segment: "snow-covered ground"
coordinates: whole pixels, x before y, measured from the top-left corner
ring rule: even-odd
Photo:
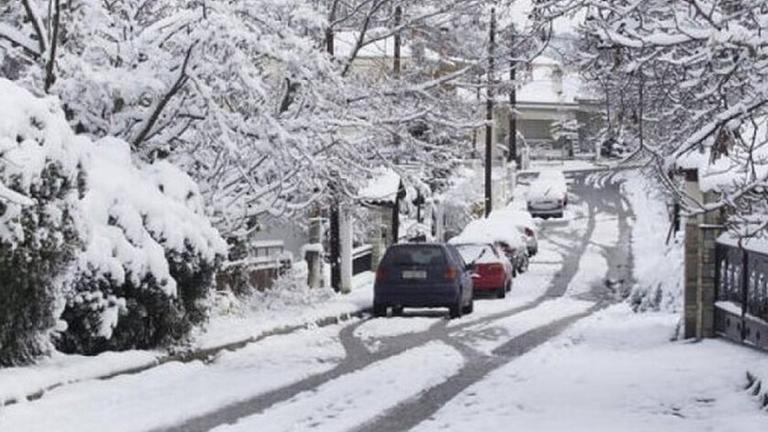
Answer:
[[[743,390],[745,383],[744,370],[765,363],[765,354],[712,339],[701,343],[669,342],[675,330],[677,316],[666,313],[635,314],[623,303],[580,321],[559,337],[495,371],[484,380],[470,387],[450,402],[431,419],[414,429],[419,432],[435,431],[496,430],[502,424],[505,430],[526,430],[546,432],[642,431],[646,432],[675,431],[759,432],[768,429],[768,417]]]
[[[22,400],[31,395],[57,385],[110,375],[118,371],[147,367],[156,364],[163,354],[155,351],[130,351],[128,352],[108,352],[92,357],[76,355],[67,355],[55,352],[52,356],[41,361],[37,364],[25,367],[0,368],[0,407],[5,401],[14,400]]]
[[[490,356],[493,351],[511,340],[537,328],[553,322],[586,312],[590,308],[594,306],[594,302],[584,301],[568,298],[559,298],[551,300],[547,300],[536,307],[490,323],[483,323],[463,329],[459,334],[473,349]]]
[[[224,406],[270,390],[290,384],[312,375],[332,369],[344,355],[344,350],[338,339],[339,325],[320,329],[311,329],[288,335],[270,337],[233,352],[223,352],[209,364],[198,361],[188,363],[170,362],[139,374],[120,376],[110,380],[91,380],[62,387],[51,391],[43,398],[33,403],[20,403],[3,408],[0,412],[0,431],[79,432],[137,432],[173,425],[183,420],[206,414]]]
[[[401,402],[417,396],[422,392],[440,383],[457,372],[464,365],[464,359],[458,351],[440,342],[431,342],[427,344],[374,364],[325,384],[313,391],[300,394],[264,413],[245,418],[232,426],[224,426],[214,430],[221,432],[258,432],[298,431],[314,429],[326,432],[348,430],[378,416],[383,412]],[[414,367],[414,365],[429,365],[429,367]]]
[[[294,291],[282,292],[267,292],[251,300],[244,310],[237,310],[233,313],[220,313],[194,335],[194,347],[211,348],[254,338],[277,329],[306,325],[326,317],[334,317],[352,314],[371,307],[372,302],[374,273],[365,272],[355,276],[353,280],[353,290],[348,294],[338,294],[327,288],[314,290],[304,286]]]
[[[707,340],[700,343],[672,340],[677,332],[681,257],[679,244],[665,245],[668,224],[665,205],[646,178],[633,173],[620,175],[617,179],[625,181],[622,188],[636,217],[632,227],[632,250],[635,255],[636,290],[659,290],[662,300],[646,310],[656,309],[662,312],[634,313],[631,303],[623,302],[578,321],[561,335],[494,371],[484,379],[461,392],[430,418],[416,427],[415,431],[493,430],[504,424],[504,430],[532,430],[545,432],[618,430],[625,431],[725,431],[754,432],[768,430],[768,417],[757,400],[744,391],[747,369],[764,380],[768,377],[765,354],[718,340]],[[578,295],[608,269],[605,258],[600,253],[601,248],[615,246],[619,234],[616,218],[598,214],[595,228],[566,296]],[[566,298],[544,302],[536,308],[493,323],[496,328],[506,328],[506,334],[514,336],[547,322],[546,316],[559,317],[565,309],[545,310],[555,302],[571,301]],[[487,353],[499,343],[490,338],[476,345]],[[601,174],[592,176],[591,182],[600,188],[608,179]],[[570,223],[577,230],[583,227],[578,218]]]
[[[664,283],[658,275],[675,275],[678,255],[652,252],[664,250],[664,237],[654,228],[664,224],[664,209],[647,192],[647,182],[634,180],[624,176],[623,194],[639,219],[633,224],[618,223],[627,204],[574,195],[571,220],[536,220],[540,229],[539,252],[532,260],[529,271],[517,277],[506,299],[476,299],[474,313],[449,322],[442,313],[407,309],[405,316],[357,320],[265,338],[232,352],[224,351],[209,362],[170,362],[138,374],[71,384],[50,391],[40,400],[0,408],[0,431],[142,431],[173,426],[264,395],[272,390],[291,388],[288,395],[268,407],[242,411],[241,417],[223,421],[216,431],[330,431],[359,430],[387,418],[390,409],[418,402],[424,393],[440,385],[429,397],[449,394],[439,411],[425,415],[414,431],[472,430],[599,431],[723,431],[754,432],[768,430],[768,416],[745,390],[747,370],[768,380],[765,354],[713,339],[704,342],[672,341],[680,318],[673,307],[637,314],[629,301],[606,307],[606,298],[583,295],[598,292],[616,260],[606,255],[615,249],[628,249],[620,241],[628,224],[632,231],[632,252],[650,255],[639,266],[637,286]],[[287,291],[226,315],[220,311],[206,333],[196,334],[196,346],[212,346],[262,335],[278,326],[303,325],[322,315],[346,313],[370,305],[373,274],[358,276],[353,293],[343,297],[323,291],[307,293]],[[516,344],[564,320],[575,323],[552,339],[545,335],[518,352]],[[450,390],[452,384],[462,380],[465,371],[486,363],[495,365],[471,385]],[[606,175],[595,175],[591,184],[608,187]],[[662,290],[675,291],[678,280],[669,278]],[[155,361],[151,352],[135,361]],[[308,389],[305,379],[318,380]],[[358,343],[369,351],[354,350]]]
[[[435,317],[413,316],[404,316],[400,317],[394,316],[384,320],[371,320],[367,321],[355,329],[354,336],[362,341],[370,351],[377,351],[382,338],[388,338],[426,331],[432,326],[436,324]],[[414,314],[418,314],[424,311],[419,310],[409,311],[405,315]]]
[[[355,276],[351,294],[339,295],[327,289],[310,292],[268,292],[261,295],[245,308],[231,311],[217,310],[207,325],[193,334],[189,349],[193,351],[200,349],[209,349],[256,339],[282,329],[313,325],[318,320],[356,313],[370,307],[372,300],[373,273],[367,272]],[[52,387],[126,372],[135,369],[141,369],[155,365],[169,354],[163,352],[134,350],[123,352],[109,352],[93,357],[57,353],[33,366],[0,369],[0,407],[6,401],[17,401],[45,391]]]

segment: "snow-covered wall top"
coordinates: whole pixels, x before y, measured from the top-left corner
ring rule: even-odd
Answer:
[[[742,247],[746,250],[768,255],[768,238],[762,237],[751,237],[747,238],[741,239]],[[739,237],[733,233],[729,232],[724,232],[718,237],[717,241],[718,243],[734,247],[739,247]]]

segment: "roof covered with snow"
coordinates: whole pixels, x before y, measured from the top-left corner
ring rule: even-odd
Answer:
[[[395,202],[398,193],[400,189],[401,179],[399,175],[392,168],[380,168],[362,189],[358,192],[358,198],[366,201]]]

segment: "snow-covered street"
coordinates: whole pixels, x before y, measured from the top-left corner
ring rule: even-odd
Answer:
[[[768,422],[743,390],[744,371],[760,362],[760,355],[719,341],[698,344],[671,342],[678,316],[666,313],[634,314],[625,303],[617,303],[632,277],[631,234],[632,212],[620,193],[620,181],[612,176],[576,175],[571,185],[574,198],[571,221],[542,221],[538,255],[532,260],[530,270],[516,278],[512,292],[503,300],[477,299],[474,313],[450,322],[441,310],[410,310],[400,317],[356,319],[320,329],[311,328],[287,335],[272,336],[232,352],[224,352],[205,362],[170,362],[140,373],[67,385],[48,392],[38,400],[0,408],[0,431],[219,431],[470,430],[527,429],[545,431],[631,430],[636,431],[708,430],[757,431]]]
[[[4,0],[0,6],[0,432],[422,432],[455,431],[612,432],[768,432],[768,0],[193,0]]]

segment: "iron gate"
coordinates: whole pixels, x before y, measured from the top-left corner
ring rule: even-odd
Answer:
[[[719,240],[716,249],[716,279],[715,330],[717,334],[732,340],[745,343],[768,350],[768,255],[753,250],[740,248],[730,242]]]

